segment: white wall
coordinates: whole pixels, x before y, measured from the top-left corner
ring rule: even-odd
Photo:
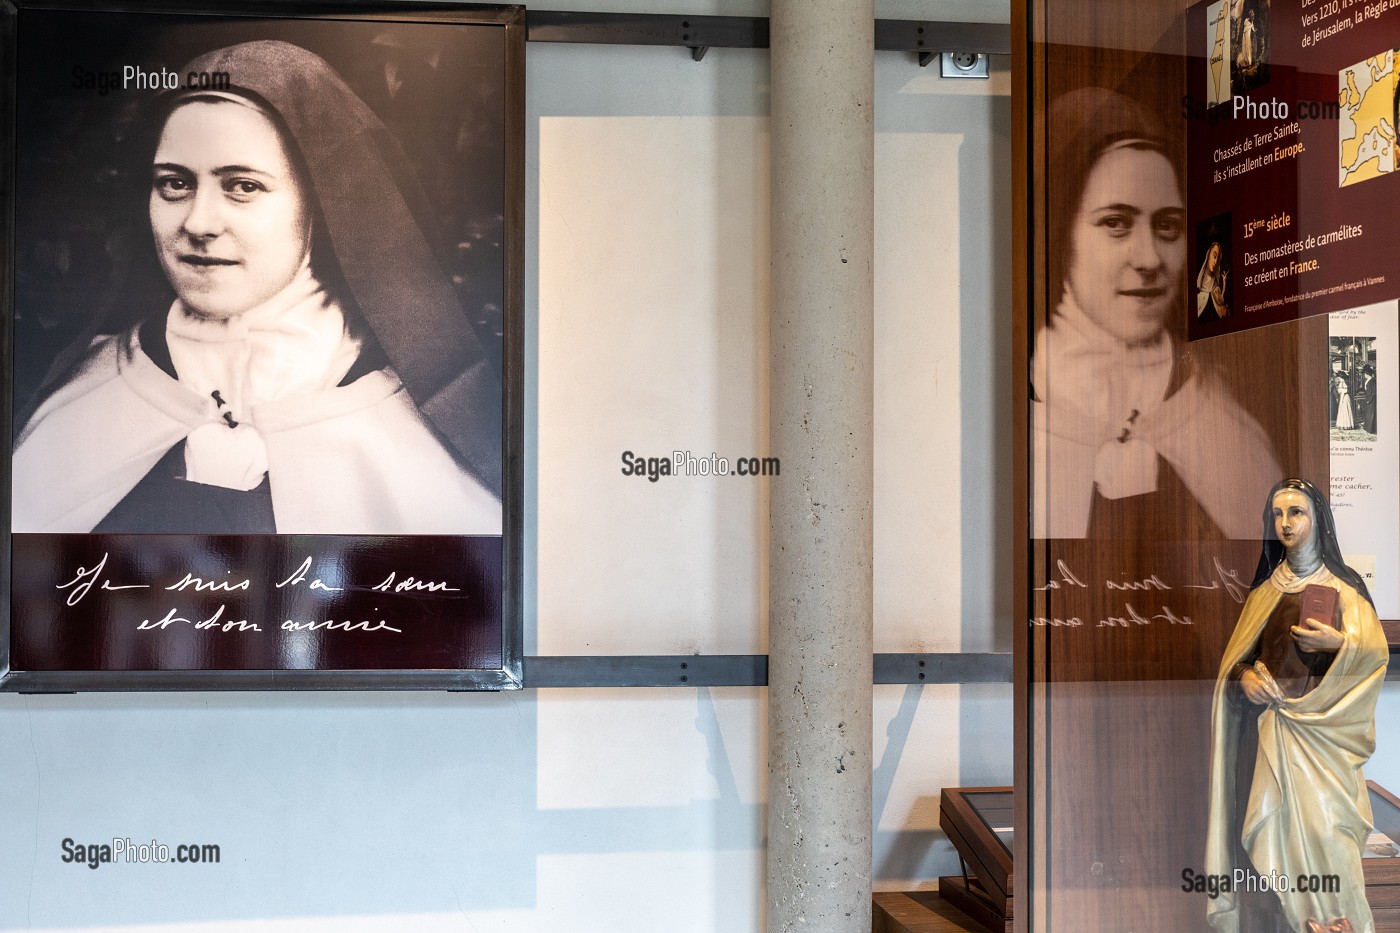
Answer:
[[[762,929],[764,691],[739,689],[551,690],[498,695],[316,694],[0,696],[0,929],[131,929],[275,931],[745,931]],[[764,482],[731,478],[642,482],[619,475],[620,451],[776,455],[767,448],[767,54],[718,48],[697,65],[681,50],[532,45],[529,50],[526,334],[527,654],[762,653],[766,647],[766,494]],[[991,82],[944,82],[903,55],[880,54],[877,69],[877,651],[1009,650],[1008,548],[1009,400],[1009,86],[1004,60]],[[957,864],[936,828],[939,787],[1010,782],[1010,686],[876,688],[877,886],[927,885]],[[114,865],[95,870],[59,862],[63,839],[219,843],[218,866]],[[889,0],[879,16],[1007,21],[1006,2]],[[741,1],[570,2],[549,7],[759,15],[765,5]]]

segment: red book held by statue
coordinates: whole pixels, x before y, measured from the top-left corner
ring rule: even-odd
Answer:
[[[1323,622],[1340,631],[1341,626],[1337,611],[1339,596],[1338,591],[1328,586],[1313,584],[1305,587],[1303,591],[1300,612],[1300,620],[1315,619]]]

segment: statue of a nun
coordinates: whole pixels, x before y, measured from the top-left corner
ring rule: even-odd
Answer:
[[[1207,875],[1230,877],[1232,885],[1207,907],[1210,924],[1223,933],[1240,933],[1338,930],[1371,933],[1375,929],[1365,893],[1361,857],[1373,820],[1362,768],[1375,747],[1375,709],[1388,663],[1388,646],[1366,587],[1359,575],[1342,561],[1328,502],[1310,482],[1290,478],[1273,486],[1263,516],[1263,549],[1256,578],[1222,660],[1213,697]],[[1338,876],[1340,884],[1297,884],[1299,878]]]

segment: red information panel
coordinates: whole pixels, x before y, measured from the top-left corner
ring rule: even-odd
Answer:
[[[1400,289],[1388,247],[1400,198],[1400,175],[1396,174],[1396,49],[1400,44],[1400,8],[1385,0],[1281,0],[1246,4],[1231,0],[1212,0],[1194,5],[1187,14],[1188,68],[1181,110],[1187,129],[1188,272],[1194,299],[1187,302],[1188,335],[1194,339],[1395,299]]]

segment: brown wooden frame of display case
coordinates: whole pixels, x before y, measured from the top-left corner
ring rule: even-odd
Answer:
[[[998,912],[1008,919],[1013,915],[1014,891],[1012,856],[1005,844],[992,830],[967,797],[979,793],[1012,794],[1012,787],[943,788],[940,797],[939,824],[954,846],[965,866],[977,879],[979,888],[984,891]]]
[[[940,876],[938,890],[941,898],[961,911],[990,933],[1011,933],[1014,929],[1014,919],[1000,914],[990,900],[986,891],[974,876]]]

